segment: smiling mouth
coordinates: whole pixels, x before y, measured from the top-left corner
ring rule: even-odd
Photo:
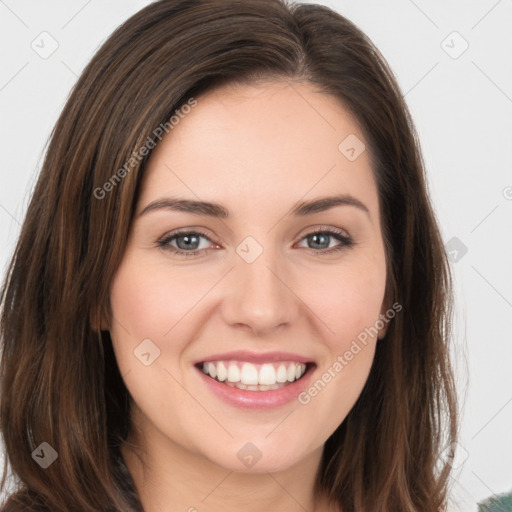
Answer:
[[[243,361],[213,361],[197,363],[196,367],[209,377],[218,382],[238,389],[252,391],[265,391],[276,390],[288,386],[304,377],[304,375],[314,367],[315,363],[302,363],[291,361],[281,361],[269,363],[255,364]]]

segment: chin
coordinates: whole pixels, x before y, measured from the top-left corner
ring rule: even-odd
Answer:
[[[245,438],[238,440],[229,439],[229,443],[218,442],[218,449],[203,451],[204,455],[209,461],[230,471],[242,473],[273,473],[287,470],[305,458],[311,455],[306,449],[303,435],[293,443],[288,437],[288,442],[283,442],[280,438],[271,439],[273,434],[267,437],[268,431],[260,437]]]

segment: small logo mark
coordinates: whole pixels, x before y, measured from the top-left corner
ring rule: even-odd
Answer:
[[[239,256],[247,263],[251,263],[255,261],[263,252],[263,248],[252,236],[248,236],[237,246],[236,251]]]
[[[31,43],[31,48],[38,54],[40,58],[44,59],[48,59],[58,48],[59,44],[55,38],[51,34],[46,31],[42,31]]]
[[[144,339],[133,351],[134,355],[146,366],[150,365],[159,357],[161,352],[157,345],[149,339]]]
[[[365,150],[365,144],[354,134],[350,134],[338,145],[338,149],[348,160],[352,162],[356,160]]]
[[[33,459],[44,469],[48,468],[58,457],[58,454],[56,450],[54,450],[52,446],[46,442],[42,442],[31,454]]]
[[[447,254],[448,258],[452,263],[456,263],[460,261],[464,257],[468,251],[468,247],[457,237],[452,237],[445,245],[445,250]]]
[[[504,198],[508,200],[512,200],[512,186],[508,186],[503,189],[503,194]]]
[[[453,442],[445,447],[441,454],[441,459],[455,470],[456,469],[463,465],[465,461],[469,458],[469,454],[465,448],[457,442]]]
[[[237,452],[237,456],[242,463],[248,468],[252,468],[262,457],[262,453],[252,442],[248,442]]]
[[[452,31],[441,43],[441,48],[453,59],[457,59],[468,49],[469,45],[468,41],[457,31]]]

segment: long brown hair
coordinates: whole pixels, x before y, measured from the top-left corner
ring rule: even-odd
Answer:
[[[419,141],[406,104],[387,63],[369,39],[352,23],[327,7],[274,0],[163,0],[152,3],[122,24],[101,47],[78,80],[53,131],[42,168],[1,293],[1,425],[6,451],[2,488],[6,490],[8,463],[18,483],[4,511],[142,511],[141,502],[118,449],[130,430],[131,399],[116,364],[109,333],[100,329],[101,314],[110,319],[109,290],[111,280],[122,258],[142,178],[151,152],[141,157],[139,148],[159,143],[158,131],[184,103],[221,84],[277,80],[309,82],[343,102],[359,122],[369,146],[379,197],[388,268],[388,292],[404,309],[391,323],[385,339],[379,342],[368,381],[349,415],[326,442],[314,490],[348,512],[438,512],[445,507],[449,469],[439,454],[456,439],[456,400],[448,352],[451,311],[451,279],[442,241],[428,196]],[[46,442],[59,456],[47,469],[37,464],[37,450],[49,449]]]

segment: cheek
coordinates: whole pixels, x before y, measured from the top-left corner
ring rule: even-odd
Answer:
[[[298,396],[298,401],[308,411],[306,415],[311,429],[320,433],[320,437],[327,439],[347,416],[359,397],[367,380],[374,358],[377,333],[375,326],[379,316],[384,290],[378,279],[374,280],[367,276],[364,280],[354,275],[352,280],[347,277],[341,283],[330,287],[322,308],[317,309],[322,312],[322,321],[331,328],[322,330],[325,334],[322,341],[326,349],[325,356],[320,363],[308,388]]]
[[[369,374],[373,360],[386,279],[384,259],[361,258],[346,265],[340,265],[336,272],[316,273],[314,277],[302,278],[305,285],[303,298],[310,308],[316,313],[325,335],[322,340],[327,350],[316,373],[315,379],[299,400],[306,408],[311,407],[315,410],[314,417],[328,419],[317,426],[328,436],[341,423],[355,403],[361,392]]]
[[[180,370],[177,365],[190,337],[194,335],[194,328],[190,324],[188,315],[192,313],[195,306],[211,285],[211,281],[193,272],[186,272],[181,268],[170,268],[146,259],[141,255],[128,250],[110,286],[110,298],[112,313],[110,333],[116,358],[121,374],[130,393],[139,407],[147,417],[154,417],[161,414],[172,402],[176,406],[186,398],[173,378],[174,375],[181,381]],[[145,361],[144,354],[150,354]]]
[[[114,331],[123,337],[127,330],[134,342],[147,338],[158,340],[168,338],[168,334],[186,315],[212,284],[202,281],[191,272],[184,273],[182,268],[172,269],[155,267],[128,255],[119,269],[112,283],[110,294],[113,317],[112,322]],[[120,324],[125,327],[124,333],[120,328]]]
[[[302,277],[301,284],[304,292],[300,295],[315,313],[324,327],[322,331],[326,333],[325,341],[334,351],[346,350],[346,346],[360,333],[373,326],[379,318],[384,297],[386,277],[384,260],[373,260],[365,261],[361,259],[356,262],[348,262],[335,270],[331,268],[320,272],[311,273],[305,272],[306,277]]]

